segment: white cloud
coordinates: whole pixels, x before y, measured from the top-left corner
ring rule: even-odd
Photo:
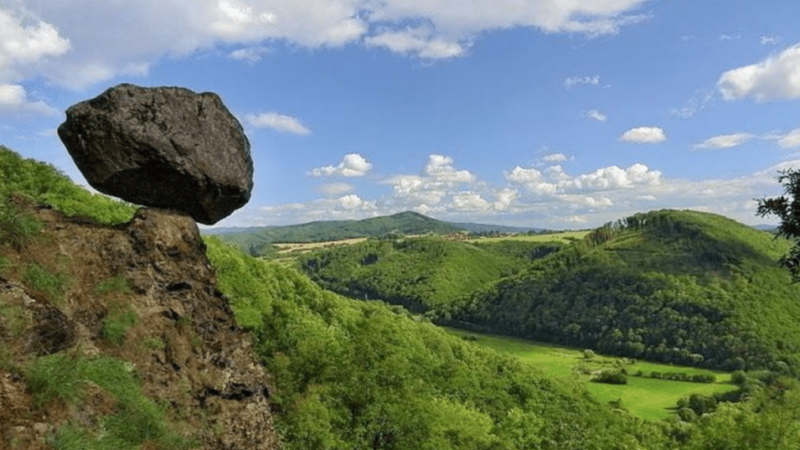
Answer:
[[[755,137],[753,134],[747,133],[735,133],[733,134],[719,135],[707,139],[701,143],[694,146],[695,149],[727,149],[741,145]]]
[[[296,118],[291,116],[280,114],[276,112],[268,112],[259,114],[248,114],[246,117],[246,122],[255,128],[268,128],[278,131],[301,135],[311,134],[311,130],[305,126]]]
[[[752,98],[759,102],[774,100],[793,99],[800,98],[800,44],[796,44],[775,55],[770,56],[766,59],[758,63],[734,69],[723,73],[718,82],[718,88],[724,99],[729,100]]]
[[[448,156],[436,154],[431,154],[427,163],[422,173],[435,181],[451,183],[468,183],[475,180],[475,176],[467,170],[456,170],[453,166],[453,159]]]
[[[586,112],[585,116],[596,121],[603,122],[607,121],[607,116],[599,111],[595,109],[593,109]]]
[[[777,141],[779,146],[783,148],[793,148],[800,147],[800,128],[797,128],[784,135],[779,137]]]
[[[396,31],[385,31],[380,34],[369,37],[365,40],[366,44],[371,47],[383,47],[398,53],[413,55],[425,59],[447,59],[462,56],[465,52],[464,46],[457,41],[447,40],[440,37],[434,37],[431,28],[419,27]]]
[[[70,49],[70,41],[60,35],[57,29],[50,23],[33,18],[21,11],[16,13],[0,8],[0,81],[9,81],[18,79],[25,76],[38,63],[45,59],[62,55]]]
[[[229,53],[228,57],[232,59],[242,61],[251,64],[258,62],[262,59],[264,55],[268,54],[270,51],[269,47],[257,46],[252,47],[247,47],[235,50]]]
[[[551,154],[548,154],[543,157],[542,158],[543,161],[548,162],[561,162],[565,161],[569,158],[568,157],[562,153],[555,153]]]
[[[491,205],[489,202],[482,198],[480,194],[472,191],[466,191],[462,192],[458,192],[453,195],[451,207],[458,211],[485,211],[490,209]]]
[[[616,34],[623,27],[645,20],[649,16],[632,13],[649,0],[594,0],[590,2],[547,0],[524,2],[517,0],[500,0],[456,5],[450,0],[216,0],[192,2],[183,0],[142,0],[123,2],[61,0],[29,2],[17,1],[4,2],[0,10],[0,72],[13,75],[0,75],[0,82],[21,82],[29,78],[42,77],[51,82],[79,90],[121,75],[144,76],[153,64],[164,58],[180,57],[222,46],[244,47],[227,55],[233,58],[252,62],[262,55],[252,50],[276,42],[307,48],[339,47],[354,43],[385,48],[392,51],[428,59],[450,58],[464,55],[471,42],[489,31],[522,28],[527,28],[549,33],[565,33],[589,37]]]
[[[540,196],[547,196],[592,191],[601,191],[637,188],[656,185],[662,183],[662,175],[660,171],[655,171],[640,163],[636,163],[625,169],[613,166],[598,169],[593,172],[572,177],[565,173],[560,166],[553,166],[543,173],[533,168],[527,169],[518,166],[509,172],[504,173],[506,180],[512,183],[524,185],[532,194]]]
[[[338,200],[339,205],[346,210],[350,210],[358,208],[362,206],[364,202],[360,197],[354,194],[351,194],[340,197]]]
[[[32,101],[28,99],[27,93],[24,87],[16,84],[0,84],[0,115],[12,114],[17,115],[22,114],[51,115],[56,114],[57,110],[43,101]]]
[[[326,166],[312,169],[308,174],[315,177],[328,176],[359,177],[364,176],[372,168],[372,164],[367,161],[361,154],[346,154],[337,166]]]
[[[563,83],[565,89],[570,89],[574,87],[579,85],[583,85],[598,86],[600,82],[600,78],[597,74],[593,76],[572,76],[565,79]]]
[[[663,142],[667,139],[663,129],[656,127],[638,127],[626,131],[620,138],[621,141],[631,143],[646,143],[650,144]]]
[[[496,211],[503,211],[508,209],[512,204],[519,196],[519,192],[515,189],[500,189],[496,194],[496,199],[493,206]]]
[[[327,183],[319,187],[319,191],[324,195],[332,197],[333,196],[339,196],[345,194],[351,193],[355,191],[355,187],[348,183]]]

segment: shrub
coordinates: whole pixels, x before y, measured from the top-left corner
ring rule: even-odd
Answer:
[[[626,375],[619,371],[615,370],[604,370],[591,379],[594,382],[612,384],[627,384],[628,380]]]
[[[595,357],[595,352],[589,349],[587,349],[583,351],[583,357],[586,359],[591,359]]]

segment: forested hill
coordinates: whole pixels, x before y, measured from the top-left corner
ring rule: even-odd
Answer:
[[[273,243],[292,243],[328,241],[352,238],[381,236],[392,233],[398,233],[415,235],[431,233],[436,234],[446,234],[465,230],[454,225],[431,218],[415,212],[406,212],[360,220],[328,221],[318,221],[295,225],[266,227],[260,228],[222,229],[223,233],[210,229],[205,231],[206,234],[219,234],[222,239],[235,244],[241,248],[248,249],[253,246],[259,247]]]
[[[728,369],[763,368],[797,372],[800,367],[800,288],[791,283],[789,274],[778,266],[777,259],[789,249],[789,242],[718,215],[689,211],[662,210],[633,216],[595,230],[582,241],[535,262],[521,274],[503,280],[437,312],[440,318],[460,321],[462,326],[477,326],[494,332],[595,349],[608,353],[662,361]]]
[[[598,229],[571,245],[508,241],[479,245],[434,239],[372,240],[353,246],[321,250],[300,260],[300,267],[322,286],[354,298],[379,298],[426,314],[448,325],[599,350],[603,352],[639,358],[733,370],[743,368],[800,369],[800,287],[791,284],[789,275],[777,266],[777,259],[789,249],[789,242],[718,215],[689,211],[662,210],[632,216]]]

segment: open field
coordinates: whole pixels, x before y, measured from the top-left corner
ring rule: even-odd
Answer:
[[[299,253],[303,253],[321,248],[328,248],[346,245],[353,245],[364,241],[368,238],[351,238],[340,240],[319,242],[307,243],[284,243],[274,244],[279,250],[279,254]]]
[[[490,237],[466,240],[466,242],[493,242],[509,240],[515,240],[533,242],[558,242],[569,243],[573,240],[577,239],[581,239],[589,233],[589,230],[583,230],[579,231],[570,231],[548,234],[526,235],[525,234],[500,237]]]
[[[559,377],[576,377],[585,383],[588,390],[601,402],[621,400],[623,406],[633,414],[644,419],[655,420],[667,418],[673,411],[672,409],[680,398],[696,393],[708,395],[733,390],[734,386],[730,384],[730,374],[702,369],[639,361],[632,361],[621,358],[598,355],[588,360],[584,356],[582,350],[526,341],[512,338],[480,334],[451,329],[448,331],[461,336],[477,336],[477,344],[492,348],[499,352],[514,355],[538,368],[548,374]],[[613,367],[624,363],[625,370],[629,373],[627,385],[616,385],[590,382],[590,375],[582,373]],[[688,374],[715,374],[717,383],[696,383],[655,379],[649,378],[649,374],[654,371],[665,373],[684,372]],[[644,373],[643,377],[631,376],[640,370]]]

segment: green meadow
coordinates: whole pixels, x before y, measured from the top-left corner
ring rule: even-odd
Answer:
[[[596,354],[595,356],[587,359],[582,350],[498,336],[481,334],[450,329],[452,333],[461,336],[474,336],[478,345],[488,347],[505,354],[510,354],[552,376],[577,378],[584,382],[587,389],[602,403],[620,400],[623,407],[633,414],[643,419],[657,420],[666,418],[674,412],[674,407],[679,399],[696,393],[707,395],[734,390],[728,373],[695,368],[654,363]],[[616,385],[590,382],[591,372],[614,367],[624,367],[628,374],[628,385]],[[697,383],[656,379],[648,377],[652,371],[663,373],[712,374],[716,376],[716,383]],[[643,376],[633,376],[639,371],[643,371]]]
[[[540,242],[558,242],[568,244],[573,241],[582,239],[591,231],[587,230],[580,230],[578,231],[567,231],[555,233],[528,235],[524,234],[502,237],[487,237],[467,240],[466,242],[478,242],[482,243],[504,241],[512,240],[513,241]]]

